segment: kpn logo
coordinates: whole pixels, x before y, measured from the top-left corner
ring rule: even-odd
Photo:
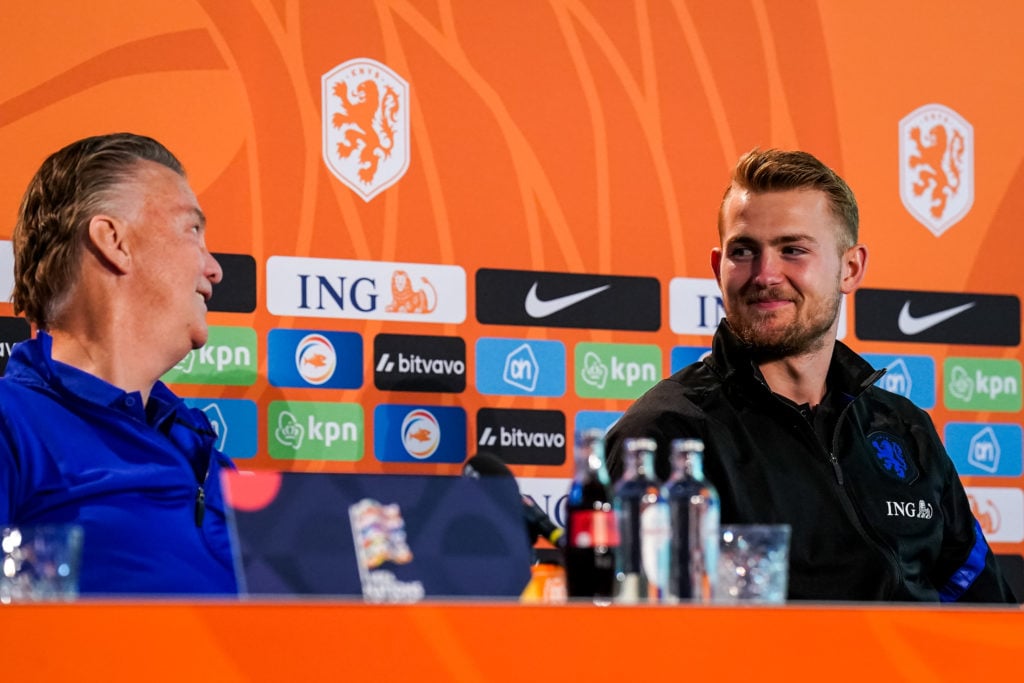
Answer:
[[[1022,406],[1021,393],[1021,365],[1019,361],[1011,359],[988,359],[951,357],[946,359],[944,365],[945,403],[948,408],[956,410],[989,411],[1020,411]]]
[[[268,408],[268,450],[272,458],[292,460],[356,461],[364,456],[364,416],[362,406],[353,403],[283,401],[273,401]]]
[[[635,399],[662,378],[662,365],[660,348],[656,345],[622,344],[613,344],[582,342],[575,346],[575,378],[576,394],[583,398],[610,398]]]
[[[252,328],[225,326],[210,326],[207,342],[202,348],[190,351],[185,357],[161,378],[165,383],[176,384],[209,384],[243,386],[255,385],[257,374],[257,334]]]

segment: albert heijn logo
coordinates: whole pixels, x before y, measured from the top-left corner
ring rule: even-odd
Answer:
[[[875,384],[881,388],[909,399],[920,408],[931,409],[936,405],[936,386],[935,363],[933,358],[925,356],[904,355],[900,356],[877,354],[863,354],[864,359],[875,368],[885,368],[886,372]]]
[[[391,405],[381,404],[374,409],[374,449],[377,460],[383,462],[462,463],[467,457],[467,423],[465,409],[455,406]]]
[[[1022,473],[1022,427],[1015,424],[951,422],[946,424],[944,430],[944,442],[949,455],[961,475],[972,476],[986,476],[1019,477]]]
[[[917,109],[902,119],[899,124],[900,196],[905,207],[911,215],[938,237],[966,215],[972,207],[974,195],[973,127],[957,112],[941,104],[928,104]]]
[[[362,387],[363,381],[363,346],[361,336],[355,333],[283,329],[272,329],[268,335],[268,380],[272,386],[287,387],[312,387],[330,389],[349,389]]]
[[[492,395],[522,395],[558,397],[564,395],[566,388],[566,352],[563,342],[550,340],[529,340],[506,338],[479,338],[476,344],[476,385],[480,393]]]
[[[183,398],[184,402],[190,407],[200,410],[206,415],[217,437],[214,445],[219,450],[233,459],[245,459],[254,457],[257,450],[257,408],[255,402],[244,399],[206,398]]]
[[[392,391],[416,391],[457,393],[466,390],[466,352],[465,341],[458,337],[414,335],[380,334],[374,339],[374,384],[378,389]]]
[[[322,76],[323,159],[331,172],[367,202],[399,180],[408,169],[410,156],[409,85],[404,79],[388,67],[372,59],[362,58],[344,62]]]
[[[412,322],[458,323],[464,322],[466,314],[466,272],[459,266],[277,256],[271,256],[267,262],[267,308],[273,315],[292,316],[389,320]]]
[[[566,457],[566,424],[564,412],[549,410],[502,409],[482,408],[477,412],[477,446],[479,451],[488,451],[500,456],[506,462],[512,464],[545,465],[562,465]]]

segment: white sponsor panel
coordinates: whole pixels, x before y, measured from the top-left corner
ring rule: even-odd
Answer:
[[[267,262],[267,307],[272,314],[282,316],[391,320],[413,322],[462,323],[466,316],[466,277],[464,269],[458,266],[277,256],[271,256]]]
[[[4,301],[9,301],[13,292],[14,282],[14,275],[13,271],[14,265],[13,249],[11,240],[0,240],[0,297]]]
[[[1024,541],[1024,491],[1018,488],[976,487],[965,487],[974,515],[978,520],[989,542],[1016,543]]]
[[[566,503],[572,480],[567,478],[517,477],[517,481],[522,494],[530,496],[537,504],[559,526],[564,527],[566,523]]]
[[[725,317],[725,310],[718,282],[713,278],[696,278],[676,277],[671,280],[669,287],[670,328],[675,334],[713,335],[721,319]],[[847,313],[846,296],[843,295],[839,315],[838,339],[845,339],[847,332]]]

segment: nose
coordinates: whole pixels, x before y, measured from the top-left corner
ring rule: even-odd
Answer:
[[[754,282],[760,286],[772,286],[780,283],[783,279],[782,271],[783,265],[782,257],[768,250],[764,250],[757,258],[754,264]]]
[[[218,284],[223,278],[223,271],[219,263],[208,250],[204,250],[205,256],[204,276],[213,284]]]

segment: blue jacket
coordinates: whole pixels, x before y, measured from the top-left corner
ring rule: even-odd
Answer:
[[[84,536],[79,591],[86,594],[234,594],[237,590],[219,477],[222,468],[234,468],[229,459],[213,447],[216,435],[203,412],[189,408],[162,383],[156,383],[145,407],[138,392],[127,393],[85,372],[51,359],[52,338],[40,331],[37,338],[15,345],[0,385],[0,526],[74,522],[83,526]]]
[[[882,376],[842,343],[836,342],[828,377],[829,396],[810,421],[796,405],[772,393],[747,350],[724,321],[715,335],[711,356],[658,383],[635,403],[608,433],[608,468],[613,479],[621,469],[621,441],[632,436],[653,436],[659,443],[658,474],[667,476],[669,445],[673,438],[696,437],[705,440],[704,471],[720,494],[722,523],[789,523],[792,527],[788,597],[809,600],[1014,602],[1014,596],[1001,575],[956,472],[928,415],[904,398],[872,385]]]

